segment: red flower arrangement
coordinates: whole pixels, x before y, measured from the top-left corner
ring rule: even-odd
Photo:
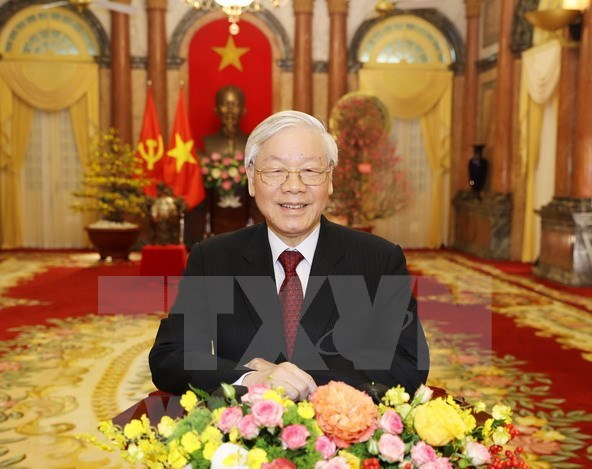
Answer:
[[[402,208],[409,196],[409,186],[405,180],[404,174],[397,166],[401,161],[401,157],[397,155],[396,145],[389,139],[390,118],[384,105],[377,97],[361,93],[349,93],[339,100],[331,113],[330,128],[336,139],[339,149],[339,162],[333,173],[333,181],[334,191],[328,213],[335,215],[347,214],[349,225],[366,224],[374,220],[388,217]]]

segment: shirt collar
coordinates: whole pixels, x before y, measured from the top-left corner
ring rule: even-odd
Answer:
[[[269,227],[267,229],[270,246],[272,254],[272,258],[274,263],[277,261],[281,253],[287,249],[290,250],[295,250],[299,251],[307,262],[311,265],[313,260],[320,233],[320,222],[307,238],[298,245],[294,247],[289,246],[282,241]]]

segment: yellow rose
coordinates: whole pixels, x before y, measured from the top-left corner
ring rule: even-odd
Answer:
[[[248,452],[247,457],[247,463],[250,469],[259,469],[263,463],[269,462],[266,451],[260,448],[253,448]]]
[[[213,168],[211,172],[211,174],[212,178],[217,179],[219,179],[222,173],[220,169],[218,168]]]
[[[435,446],[443,446],[455,439],[461,439],[465,436],[467,429],[466,423],[456,410],[442,399],[438,398],[417,407],[415,411],[414,424],[416,430],[421,439],[430,445]]]
[[[195,432],[189,432],[184,434],[181,438],[181,444],[184,450],[188,453],[192,453],[199,450],[201,447],[201,443],[199,437]]]
[[[228,172],[229,176],[234,177],[239,174],[238,169],[236,167],[232,167],[228,169]]]
[[[197,405],[198,401],[197,396],[191,391],[187,391],[181,398],[180,403],[183,408],[188,412],[189,412],[194,409]]]

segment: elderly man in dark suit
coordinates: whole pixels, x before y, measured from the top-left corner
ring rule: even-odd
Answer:
[[[168,317],[162,320],[150,357],[153,381],[160,390],[182,394],[189,385],[211,391],[224,382],[249,386],[262,383],[283,387],[292,399],[305,399],[319,385],[338,379],[357,387],[378,382],[390,387],[401,383],[410,393],[427,380],[429,357],[424,334],[420,324],[403,253],[400,247],[374,235],[350,229],[330,222],[322,214],[333,191],[331,175],[338,159],[337,145],[323,124],[313,117],[297,111],[282,111],[267,118],[250,134],[245,151],[249,190],[266,222],[199,242],[192,249],[175,304]]]

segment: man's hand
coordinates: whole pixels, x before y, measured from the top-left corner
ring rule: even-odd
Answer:
[[[284,362],[279,364],[275,364],[261,358],[255,358],[245,365],[248,368],[255,371],[246,375],[242,383],[245,387],[257,384],[269,384],[272,388],[283,387],[291,400],[296,401],[307,399],[310,393],[318,387],[310,375],[293,364],[289,362]]]

